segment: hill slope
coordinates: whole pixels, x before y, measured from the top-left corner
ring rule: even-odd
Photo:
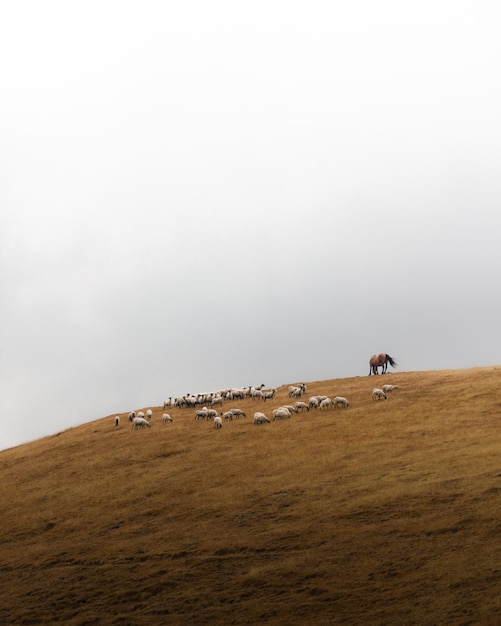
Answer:
[[[313,411],[261,426],[253,426],[251,413],[289,403],[286,387],[280,388],[273,403],[245,400],[225,405],[243,408],[248,417],[226,423],[217,431],[210,422],[194,420],[193,409],[170,409],[174,424],[161,425],[162,408],[154,408],[153,428],[134,432],[124,416],[117,430],[111,416],[0,453],[0,468],[2,476],[0,622],[4,624],[358,624],[498,624],[501,605],[501,368],[477,368],[469,370],[403,373],[307,383],[307,394],[345,395],[351,401],[348,409]],[[371,401],[371,388],[389,382],[400,386],[386,401]]]

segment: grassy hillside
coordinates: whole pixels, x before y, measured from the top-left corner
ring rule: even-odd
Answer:
[[[499,624],[501,611],[501,367],[464,370],[402,373],[307,383],[307,394],[346,395],[350,408],[294,415],[291,419],[254,427],[251,413],[288,403],[286,386],[279,389],[274,402],[236,401],[225,405],[242,407],[248,416],[215,430],[209,421],[195,421],[193,409],[170,409],[174,424],[161,425],[162,407],[155,407],[152,429],[132,431],[125,414],[117,430],[111,416],[0,453],[2,495],[0,552],[1,556],[0,624],[277,624],[417,624]],[[390,382],[401,387],[384,401],[371,401],[372,386]]]

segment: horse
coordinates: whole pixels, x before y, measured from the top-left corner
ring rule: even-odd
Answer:
[[[387,373],[388,362],[392,367],[396,367],[397,365],[396,361],[389,355],[384,353],[377,355],[373,355],[370,359],[370,370],[369,375],[373,374],[378,376],[378,367],[382,366],[382,374]]]

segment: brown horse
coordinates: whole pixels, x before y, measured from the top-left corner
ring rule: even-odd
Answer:
[[[389,355],[384,353],[377,355],[373,355],[370,359],[370,370],[369,375],[373,374],[378,376],[378,367],[382,367],[382,374],[386,373],[387,369],[388,363],[393,367],[396,367],[397,365],[396,361]]]

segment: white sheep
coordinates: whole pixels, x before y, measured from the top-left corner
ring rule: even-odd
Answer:
[[[230,410],[229,410],[225,412],[221,412],[221,415],[224,420],[233,420],[234,415],[232,411]]]
[[[386,384],[382,386],[382,388],[383,392],[387,394],[390,393],[395,390],[398,390],[399,388],[398,386],[389,384]]]
[[[217,416],[215,416],[214,419],[214,427],[217,428],[221,428],[222,426],[222,421],[221,417]]]
[[[135,411],[131,411],[128,416],[128,419],[131,423],[133,419],[135,416],[136,418],[136,413]]]
[[[302,401],[296,401],[295,404],[295,406],[299,413],[299,410],[304,411],[304,410],[309,411],[310,409],[309,405]]]
[[[246,415],[244,411],[240,409],[236,408],[232,408],[231,410],[230,408],[231,413],[237,418],[235,419],[239,419],[240,416],[245,417],[246,417]]]
[[[168,422],[172,423],[173,421],[173,419],[169,414],[165,413],[162,416],[162,423],[164,424]]]
[[[240,389],[234,388],[232,390],[231,388],[227,394],[227,399],[231,400],[236,398],[243,399],[245,395],[245,393],[244,389]]]
[[[270,423],[270,421],[263,412],[255,412],[254,415],[254,425],[257,425],[266,423]]]
[[[372,400],[388,399],[385,393],[382,389],[376,388],[375,387],[372,391]]]
[[[320,403],[318,399],[315,397],[310,397],[308,403],[309,408],[312,409],[316,409],[318,408]]]
[[[143,417],[134,417],[132,421],[132,428],[135,430],[139,428],[143,428],[148,427],[146,428],[151,428],[151,424]]]
[[[334,398],[334,408],[342,407],[346,408],[350,406],[346,398],[338,396]]]
[[[140,411],[137,413],[137,417],[144,418],[145,418],[145,416],[144,412]]]
[[[326,397],[320,401],[319,408],[321,410],[326,410],[333,407],[333,402],[330,398]]]
[[[292,413],[296,413],[297,414],[299,412],[296,406],[288,405],[284,405],[283,408],[287,409],[292,415]]]
[[[206,419],[208,414],[208,411],[207,407],[203,407],[203,409],[197,410],[196,409],[195,415],[195,419]]]
[[[274,387],[273,389],[267,390],[263,392],[263,400],[265,401],[269,399],[274,399],[275,393],[276,393],[276,389]]]
[[[280,407],[274,410],[273,410],[272,414],[273,420],[290,418],[291,417],[291,413],[290,412],[287,408],[283,407]]]
[[[153,413],[151,409],[148,409],[146,412],[146,419],[150,420],[150,422],[153,416]]]
[[[211,406],[220,405],[222,406],[223,404],[223,397],[221,396],[212,396],[210,400],[210,404]]]
[[[288,390],[288,397],[301,397],[303,392],[301,388],[299,387],[294,386],[290,386]]]
[[[120,418],[117,414],[117,416],[115,416],[114,421],[115,427],[118,427],[120,423]]]
[[[313,396],[309,398],[309,402],[308,403],[311,409],[312,408],[319,408],[320,404],[323,400],[328,399],[328,397],[324,395],[319,395],[317,396]]]
[[[163,406],[163,410],[172,406],[173,406],[172,396],[171,398],[170,396],[169,399],[170,400],[164,401]]]

